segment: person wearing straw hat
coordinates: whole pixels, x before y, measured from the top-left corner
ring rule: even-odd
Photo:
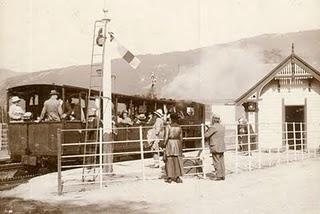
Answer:
[[[11,104],[9,108],[9,113],[10,121],[22,121],[23,117],[23,116],[25,113],[25,112],[19,104],[21,100],[18,96],[13,96],[11,99]]]
[[[55,90],[51,90],[50,94],[50,98],[44,102],[44,105],[41,113],[40,118],[38,122],[42,121],[44,119],[47,121],[61,121],[61,118],[63,114],[62,106],[62,102],[58,100],[58,97],[59,93]]]
[[[163,117],[164,115],[162,109],[159,109],[154,112],[154,115],[156,118],[155,122],[152,129],[148,130],[147,136],[148,142],[151,146],[151,151],[155,151],[153,155],[154,162],[154,166],[155,168],[159,168],[159,153],[160,146],[159,148],[159,143],[164,136],[164,122]]]
[[[209,142],[209,146],[211,154],[212,154],[213,162],[214,167],[216,172],[216,177],[213,179],[217,181],[221,180],[225,180],[225,167],[224,160],[225,144],[224,140],[225,134],[225,130],[224,126],[220,124],[220,118],[218,115],[214,114],[212,117],[212,124],[206,132],[204,136]]]

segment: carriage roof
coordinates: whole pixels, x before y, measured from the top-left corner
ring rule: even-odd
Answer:
[[[87,92],[90,90],[87,88],[69,85],[61,84],[27,84],[23,85],[17,85],[13,87],[8,88],[7,90],[10,95],[10,93],[19,92],[26,92],[26,93],[30,91],[31,88],[34,91],[36,87],[39,91],[40,89],[38,88],[54,89],[59,89],[66,88],[64,89],[74,90],[79,92],[84,91],[82,92]],[[146,100],[161,103],[175,104],[177,101],[173,99],[157,98],[153,99],[143,96],[137,95],[128,95],[117,93],[112,93],[112,98],[117,98],[120,102],[123,100],[132,100],[141,101]],[[99,91],[95,90],[91,91],[93,95],[97,95]],[[180,101],[183,102],[190,102],[188,101]]]

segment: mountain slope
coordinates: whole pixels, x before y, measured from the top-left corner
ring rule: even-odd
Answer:
[[[114,92],[129,94],[146,94],[151,82],[150,76],[153,71],[157,77],[157,88],[159,96],[183,99],[190,99],[209,102],[224,99],[235,99],[243,93],[291,53],[291,43],[295,43],[295,53],[316,68],[320,69],[320,30],[307,31],[283,34],[269,34],[243,39],[233,42],[224,44],[220,44],[188,51],[167,53],[156,55],[151,54],[138,56],[142,62],[137,70],[133,70],[121,59],[116,59],[112,61],[112,69],[113,73],[116,77],[113,87]],[[6,84],[2,84],[0,90],[20,84],[43,83],[69,84],[88,88],[90,67],[88,64],[82,66],[74,66],[31,73],[20,76],[9,78]]]

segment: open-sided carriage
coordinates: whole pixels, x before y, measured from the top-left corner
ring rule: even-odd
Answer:
[[[10,99],[14,96],[18,96],[21,100],[21,105],[24,110],[32,113],[31,117],[26,120],[8,122],[8,137],[9,149],[12,160],[22,162],[29,165],[50,165],[55,166],[57,157],[57,133],[58,129],[86,129],[85,121],[87,118],[88,109],[103,104],[96,101],[99,91],[92,91],[89,97],[89,89],[67,85],[37,84],[31,85],[22,85],[14,87],[8,89],[7,96],[7,112],[10,105]],[[121,125],[117,123],[118,114],[124,110],[128,111],[130,117],[134,119],[135,115],[143,114],[147,116],[156,110],[165,108],[169,111],[177,111],[181,116],[181,123],[187,125],[200,124],[204,122],[204,105],[197,102],[179,101],[168,99],[152,99],[140,96],[132,96],[113,93],[112,97],[114,122],[120,127]],[[76,114],[81,115],[76,119],[70,120],[66,118],[58,122],[45,121],[37,122],[38,117],[40,116],[44,101],[48,99],[50,91],[54,89],[59,93],[59,98],[65,103],[70,102],[78,106]],[[135,124],[131,127],[122,126],[114,137],[116,141],[139,140],[140,136],[139,129],[134,126],[141,126],[141,124]],[[85,131],[73,131],[63,133],[63,143],[80,143],[85,142]],[[139,149],[139,144],[127,142],[114,145],[114,152],[121,151],[133,151]],[[63,152],[64,155],[84,154],[84,146],[80,144],[73,146],[68,146]],[[199,136],[200,127],[184,126],[183,131],[185,137],[192,136]],[[197,140],[185,142],[185,147],[195,147]],[[143,128],[143,138],[146,139],[147,132],[150,127],[150,124],[142,124],[148,128]],[[65,108],[63,103],[62,107]]]

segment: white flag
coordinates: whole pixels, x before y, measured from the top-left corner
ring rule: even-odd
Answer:
[[[134,55],[128,50],[124,47],[117,41],[118,50],[120,55],[131,67],[135,69],[140,65],[141,61]]]

